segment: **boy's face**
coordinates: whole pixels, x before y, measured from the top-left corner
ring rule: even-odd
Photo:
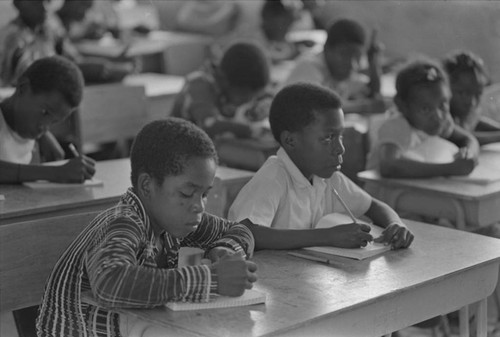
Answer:
[[[329,109],[315,114],[315,120],[301,130],[293,133],[295,138],[295,145],[289,154],[296,165],[306,178],[310,179],[312,175],[316,175],[322,178],[330,178],[334,172],[339,170],[343,161],[342,156],[345,151],[342,140],[342,136],[344,129],[344,119],[342,109]]]
[[[331,47],[325,47],[324,51],[325,55],[325,59],[329,70],[332,76],[335,80],[342,81],[348,79],[354,71],[358,71],[360,65],[360,61],[364,51],[363,45],[354,43],[347,43],[345,44],[341,44]]]
[[[433,83],[423,86],[419,86],[411,89],[408,98],[408,102],[404,103],[401,110],[412,126],[430,135],[439,135],[453,123],[449,110],[450,91],[445,83]]]
[[[454,116],[461,117],[463,118],[476,113],[486,80],[477,75],[472,71],[469,72],[462,72],[450,78],[450,84],[452,95],[450,103],[450,109]]]
[[[19,12],[19,14],[23,21],[30,26],[35,27],[40,25],[44,23],[46,19],[47,13],[47,9],[50,3],[50,0],[20,0],[14,3]]]
[[[166,176],[161,186],[158,186],[157,182],[152,179],[149,185],[151,193],[146,199],[145,206],[154,227],[160,231],[166,231],[173,236],[177,238],[183,238],[196,229],[202,217],[207,199],[207,194],[212,186],[216,170],[216,164],[214,160],[210,158],[203,158],[195,157],[188,160],[182,174],[175,176]]]
[[[21,137],[31,139],[36,139],[40,137],[53,125],[65,119],[73,112],[74,108],[69,105],[59,91],[34,93],[28,83],[24,83],[22,87],[17,89],[19,92],[15,103],[14,112],[14,129]]]

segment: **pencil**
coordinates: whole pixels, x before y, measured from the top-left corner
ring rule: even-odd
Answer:
[[[357,223],[357,221],[356,219],[350,210],[347,205],[344,201],[340,196],[334,187],[332,185],[332,191],[334,195],[335,195],[342,205],[345,210],[348,214],[353,222],[353,223]]]
[[[79,157],[80,155],[75,146],[73,145],[75,144],[69,143],[68,147],[72,153],[74,157]]]
[[[329,260],[325,258],[318,257],[313,255],[296,252],[288,252],[288,254],[296,257],[303,258],[309,260],[330,264],[330,260]]]

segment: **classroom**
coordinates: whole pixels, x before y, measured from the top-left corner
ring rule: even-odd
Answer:
[[[500,337],[500,62],[500,1],[489,0],[1,0],[0,5],[0,337],[64,337],[68,336],[149,337],[172,336],[242,337],[289,336],[369,337]]]

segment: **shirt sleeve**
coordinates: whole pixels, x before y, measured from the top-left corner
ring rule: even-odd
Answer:
[[[274,219],[280,203],[281,198],[285,196],[285,190],[278,180],[270,177],[262,177],[265,175],[259,172],[242,188],[229,210],[228,219],[235,221],[241,221],[248,218],[252,223],[270,227]]]
[[[328,182],[335,188],[343,200],[349,208],[355,217],[359,217],[365,214],[371,206],[372,198],[370,195],[342,173],[337,171]],[[339,200],[333,199],[333,212],[342,213],[346,214],[346,211]],[[333,193],[329,193],[333,197]]]
[[[229,248],[236,252],[241,253],[245,257],[251,257],[254,249],[254,238],[250,230],[244,225],[234,222],[229,221],[207,213],[205,213],[196,231],[190,234],[183,240],[183,244],[188,246],[201,248],[207,251],[215,247],[221,246]]]
[[[379,146],[386,144],[392,144],[400,148],[404,152],[410,147],[412,130],[411,129],[406,121],[402,120],[403,117],[393,117],[381,125],[377,133]]]
[[[208,266],[194,266],[172,269],[163,269],[147,266],[138,265],[137,256],[141,248],[141,239],[143,235],[139,227],[132,219],[122,218],[114,221],[104,228],[96,236],[101,242],[85,253],[85,264],[93,294],[101,305],[108,307],[153,307],[173,300],[202,301],[208,300],[212,283],[212,275]]]

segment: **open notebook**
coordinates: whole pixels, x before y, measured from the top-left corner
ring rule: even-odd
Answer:
[[[333,256],[338,256],[361,260],[378,255],[390,250],[392,246],[379,243],[370,242],[366,247],[356,248],[322,247],[323,246],[303,248],[300,252],[300,254],[291,254],[297,256],[306,254],[311,254],[315,257],[317,257],[326,261]],[[352,223],[352,220],[346,215],[338,213],[333,213],[324,216],[318,223],[315,228],[327,228],[341,224]],[[383,228],[361,220],[357,222],[368,224],[372,228],[370,232],[373,237],[376,238],[380,236],[383,230]]]
[[[200,310],[202,309],[225,308],[252,305],[256,304],[265,303],[266,299],[266,294],[253,289],[247,289],[244,294],[238,297],[233,297],[217,295],[213,296],[208,302],[192,303],[194,302],[168,302],[165,306],[170,309],[174,311]]]

